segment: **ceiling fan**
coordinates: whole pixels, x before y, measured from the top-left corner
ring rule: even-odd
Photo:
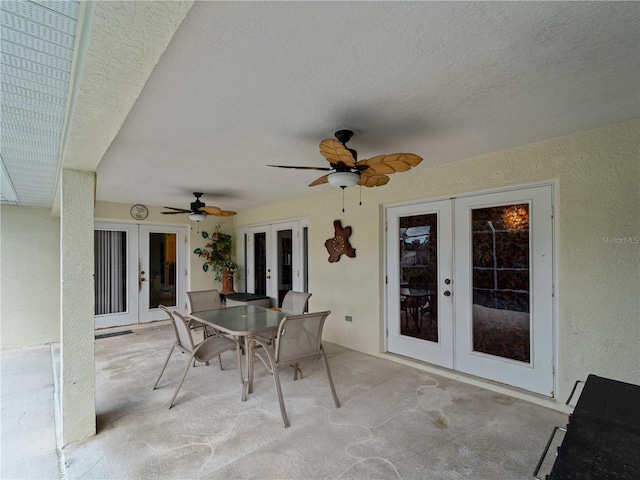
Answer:
[[[334,133],[337,140],[327,139],[320,142],[320,152],[329,163],[331,167],[312,167],[277,165],[267,165],[272,167],[283,168],[327,171],[331,172],[315,180],[308,186],[314,186],[328,183],[335,187],[344,188],[356,185],[371,187],[381,186],[387,184],[389,180],[388,174],[407,171],[418,165],[423,160],[420,156],[408,153],[398,153],[386,155],[381,155],[367,159],[358,161],[356,151],[346,146],[354,132],[345,128]]]
[[[163,214],[183,214],[188,213],[191,220],[198,222],[204,220],[207,215],[220,216],[232,216],[237,214],[233,211],[225,211],[215,206],[206,206],[204,202],[200,201],[200,197],[204,194],[201,192],[193,192],[193,194],[196,198],[196,200],[190,204],[190,209],[185,209],[173,207],[163,207],[174,211],[166,212],[160,212]]]

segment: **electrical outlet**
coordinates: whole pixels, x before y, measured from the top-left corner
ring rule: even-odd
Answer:
[[[345,316],[345,321],[350,322],[352,322],[352,316]]]

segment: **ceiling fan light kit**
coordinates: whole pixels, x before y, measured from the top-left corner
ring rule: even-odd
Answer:
[[[207,216],[206,214],[200,213],[192,213],[189,215],[189,219],[192,221],[198,222],[206,220]]]
[[[353,172],[336,172],[328,174],[328,183],[334,187],[338,187],[343,189],[349,187],[355,186],[360,179],[359,173]]]

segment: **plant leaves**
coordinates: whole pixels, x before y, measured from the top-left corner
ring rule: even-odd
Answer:
[[[207,272],[209,268],[209,264],[208,263],[204,263],[202,267],[204,272]]]
[[[201,248],[196,248],[193,253],[199,255],[200,255],[202,251]]]
[[[210,235],[206,232],[205,231],[201,232],[202,237],[204,238],[208,238],[209,236]]]

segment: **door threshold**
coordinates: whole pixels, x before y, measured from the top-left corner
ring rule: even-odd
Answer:
[[[387,352],[383,352],[378,356],[385,359],[444,377],[455,380],[526,401],[548,408],[565,413],[570,413],[571,409],[555,398],[547,397],[515,387],[503,384],[442,367],[419,360],[393,353]]]
[[[148,328],[152,328],[166,325],[170,325],[170,320],[166,320],[161,320],[136,324],[131,324],[115,326],[108,327],[96,328],[95,331],[96,337],[99,335],[104,335],[129,330],[133,331]]]

